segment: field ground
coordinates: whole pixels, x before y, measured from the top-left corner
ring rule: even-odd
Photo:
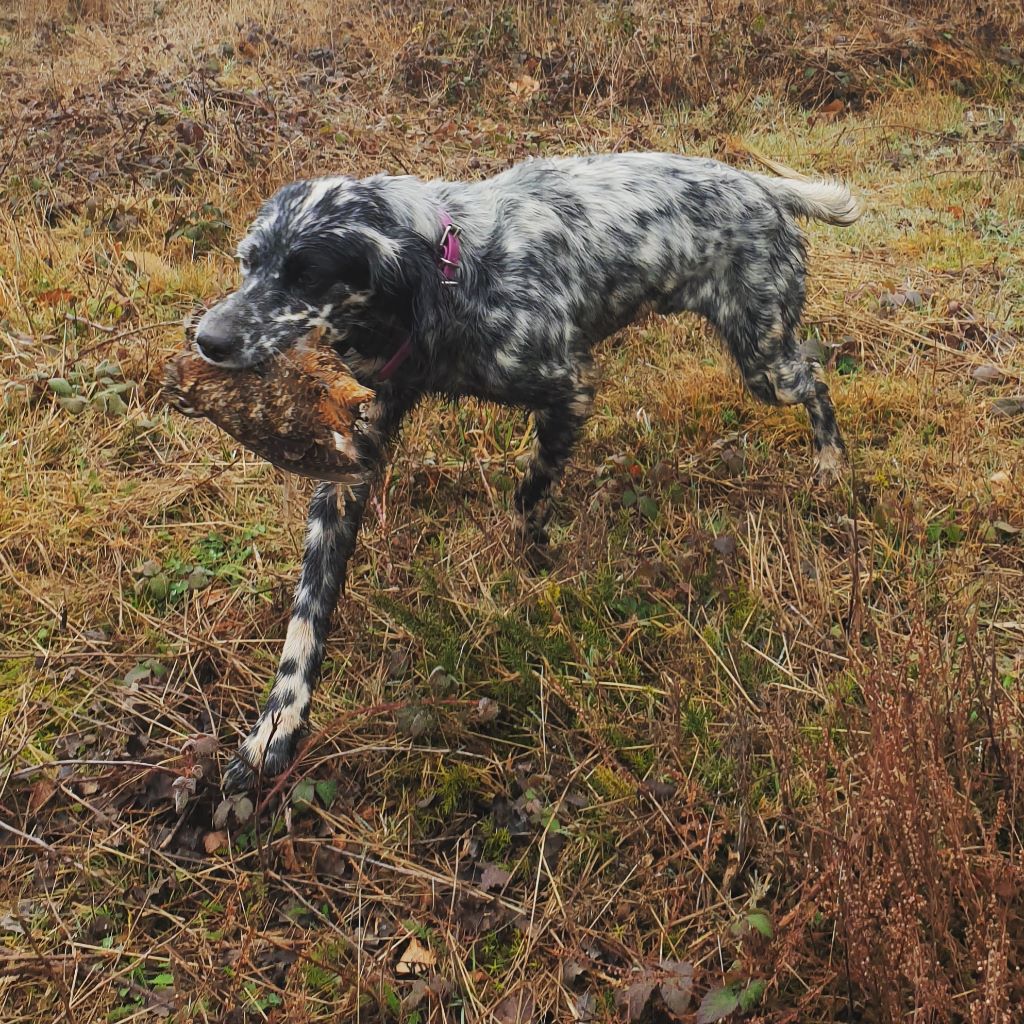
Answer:
[[[381,5],[98,3],[67,13],[41,2],[0,23],[0,478],[0,1016],[6,1022],[678,1020],[1015,1022],[1024,1003],[1024,715],[1024,96],[1013,5],[899,15],[806,3],[781,27],[767,4],[661,8],[645,3]],[[812,226],[806,341],[821,348],[852,457],[852,473],[835,489],[813,488],[803,411],[767,409],[745,396],[709,330],[695,319],[649,320],[602,347],[604,390],[561,493],[550,570],[530,571],[514,544],[509,500],[527,425],[515,412],[475,406],[423,408],[410,425],[366,528],[338,614],[308,746],[283,784],[249,802],[222,803],[218,776],[272,678],[299,559],[305,489],[248,456],[212,427],[173,416],[158,400],[161,361],[179,345],[182,315],[232,285],[231,241],[277,183],[319,172],[485,175],[529,154],[655,147],[747,162],[741,141],[798,168],[849,179],[870,211],[848,231]]]

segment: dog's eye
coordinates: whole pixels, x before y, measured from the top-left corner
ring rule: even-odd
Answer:
[[[259,258],[258,253],[250,252],[243,255],[237,256],[239,269],[243,276],[247,276],[256,270],[259,265]]]
[[[301,288],[310,288],[316,286],[320,280],[320,276],[313,264],[300,256],[292,256],[285,262],[284,275],[286,283],[291,286]]]

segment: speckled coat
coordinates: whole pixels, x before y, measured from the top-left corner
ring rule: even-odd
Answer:
[[[647,313],[700,313],[716,326],[753,396],[773,404],[803,403],[809,413],[819,473],[835,473],[844,451],[821,367],[801,353],[796,336],[804,299],[805,250],[795,217],[811,217],[843,226],[861,213],[849,191],[839,183],[752,174],[715,161],[652,152],[529,161],[487,180],[472,183],[424,182],[412,177],[326,178],[286,185],[264,205],[238,251],[244,280],[240,289],[206,313],[198,325],[197,340],[206,357],[225,366],[248,367],[289,346],[311,328],[322,327],[359,379],[377,390],[364,456],[368,466],[380,461],[406,412],[424,395],[473,396],[532,410],[536,432],[532,458],[515,493],[529,540],[544,543],[551,490],[592,407],[595,383],[591,352],[595,344]],[[340,515],[334,485],[322,485],[312,500],[303,568],[277,680],[258,722],[229,770],[229,784],[250,785],[255,771],[273,774],[287,765],[306,719],[330,618],[369,492],[369,479],[350,490]],[[447,285],[437,263],[444,212],[461,232],[457,282]],[[384,382],[376,376],[408,339],[410,354]]]

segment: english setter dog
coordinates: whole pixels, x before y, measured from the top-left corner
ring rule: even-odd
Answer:
[[[307,720],[329,627],[373,481],[405,414],[425,395],[470,396],[531,410],[535,433],[530,460],[513,498],[529,542],[544,544],[552,490],[592,408],[596,383],[592,350],[597,343],[647,313],[700,313],[717,328],[753,396],[772,405],[803,403],[810,417],[818,474],[835,475],[842,467],[844,448],[820,365],[802,352],[796,336],[805,296],[805,243],[794,218],[807,217],[849,226],[861,213],[849,190],[840,183],[748,173],[713,160],[652,152],[528,161],[478,183],[423,181],[409,176],[331,177],[288,184],[265,203],[237,251],[243,280],[239,289],[205,313],[196,327],[195,343],[203,356],[225,367],[250,367],[286,348],[318,326],[363,383],[375,389],[367,430],[356,438],[366,476],[339,496],[337,484],[320,484],[311,500],[301,572],[275,684],[255,725],[228,768],[224,785],[235,790],[253,785],[257,774],[276,775],[289,764]]]

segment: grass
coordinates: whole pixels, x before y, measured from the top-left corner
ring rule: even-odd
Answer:
[[[899,12],[800,5],[783,41],[768,5],[688,7],[674,20],[647,3],[541,5],[358,7],[341,18],[320,5],[103,3],[34,4],[0,25],[0,88],[11,101],[0,126],[0,479],[0,1017],[20,1021],[512,1020],[529,1019],[672,1019],[665,963],[693,965],[693,1002],[773,1021],[1012,1021],[1019,1003],[1024,627],[1021,376],[1024,371],[1024,202],[1020,143],[1019,10],[993,2],[982,17],[950,4],[905,29]],[[762,407],[744,395],[708,329],[694,319],[649,320],[601,348],[604,387],[561,494],[550,570],[530,572],[511,539],[510,485],[526,447],[523,416],[474,404],[417,412],[367,523],[336,620],[308,747],[282,787],[249,805],[222,804],[218,774],[271,680],[299,562],[306,488],[253,459],[209,426],[170,415],[157,395],[162,360],[179,345],[181,317],[234,281],[229,248],[263,196],[287,179],[324,170],[482,176],[530,154],[655,147],[747,161],[739,142],[806,170],[850,179],[871,213],[847,232],[812,225],[806,341],[824,353],[853,471],[835,490],[811,489],[804,414]]]

